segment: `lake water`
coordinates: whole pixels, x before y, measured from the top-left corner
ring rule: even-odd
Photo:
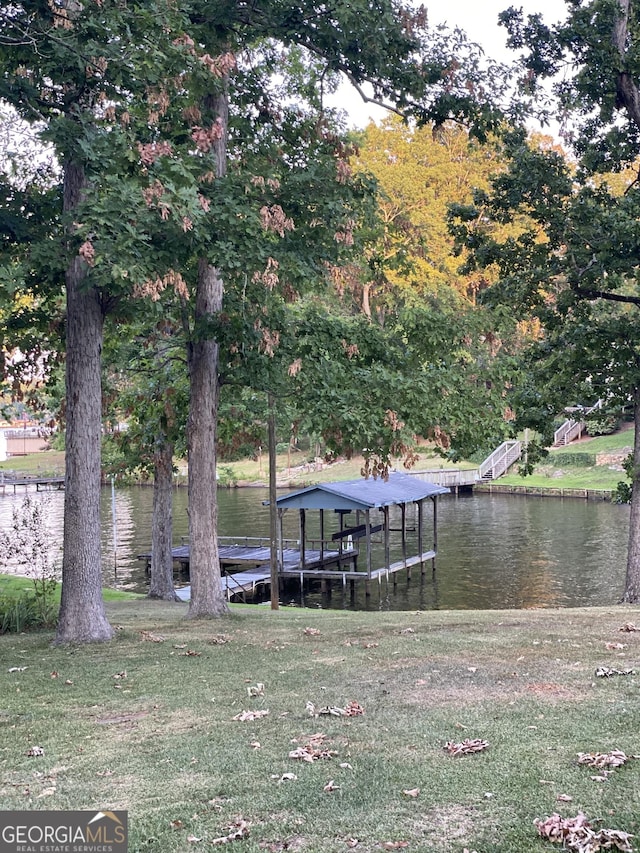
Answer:
[[[617,603],[624,587],[629,516],[629,507],[585,500],[478,494],[441,497],[438,502],[438,552],[435,575],[430,568],[423,579],[417,566],[410,581],[400,572],[393,581],[372,584],[372,595],[366,598],[363,583],[357,583],[353,600],[336,587],[329,599],[314,588],[305,593],[304,603],[309,606],[354,607],[361,609],[468,609],[584,606]],[[143,592],[146,581],[143,565],[136,557],[150,550],[152,488],[130,487],[115,490],[117,548],[114,544],[111,488],[103,489],[102,514],[103,518],[102,547],[105,584]],[[219,490],[219,534],[266,536],[269,530],[268,508],[261,503],[268,495],[262,488]],[[53,556],[59,560],[62,535],[63,492],[29,494],[45,502]],[[188,533],[186,489],[174,490],[173,540],[176,545]],[[10,524],[14,507],[22,504],[23,494],[0,496],[0,529]],[[285,537],[298,538],[298,514],[285,512]],[[299,588],[285,591],[282,603],[301,603]],[[384,564],[382,549],[377,550],[374,567]],[[393,542],[392,560],[399,557],[397,536]]]

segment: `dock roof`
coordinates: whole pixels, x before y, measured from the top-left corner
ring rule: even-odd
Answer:
[[[442,494],[449,493],[450,489],[419,479],[418,477],[395,472],[390,474],[388,480],[368,478],[317,484],[276,499],[276,504],[279,509],[291,509],[366,510],[381,507],[416,502]]]

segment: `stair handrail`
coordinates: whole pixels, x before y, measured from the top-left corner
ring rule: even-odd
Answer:
[[[582,418],[578,420],[569,417],[554,433],[554,446],[563,445],[565,446],[575,439],[579,437],[586,428],[586,422]],[[593,412],[602,408],[604,400],[600,399],[592,406],[582,410],[585,417]]]
[[[479,467],[479,476],[481,480],[489,474],[491,479],[495,479],[505,472],[520,456],[522,451],[522,446],[520,441],[516,440],[507,440],[500,445],[492,454],[483,461]]]

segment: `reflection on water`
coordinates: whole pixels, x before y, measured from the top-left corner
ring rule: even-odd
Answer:
[[[411,580],[402,573],[372,585],[372,595],[367,599],[363,583],[356,584],[354,593],[334,587],[330,600],[314,588],[305,591],[305,604],[312,606],[355,607],[359,609],[466,609],[575,606],[616,603],[624,586],[629,507],[580,500],[480,494],[438,499],[438,555],[435,575],[430,568],[423,579],[415,566]],[[142,563],[136,558],[150,549],[152,488],[134,487],[115,490],[116,533],[114,538],[111,488],[104,488],[102,504],[102,537],[103,571],[106,584],[143,591],[146,582]],[[268,536],[269,524],[266,489],[237,489],[219,491],[219,533],[224,536]],[[45,502],[54,559],[58,560],[62,535],[63,493],[30,494]],[[174,490],[173,540],[177,545],[188,533],[186,489]],[[0,529],[10,525],[13,508],[21,503],[25,494],[0,496]],[[289,511],[285,515],[285,537],[298,539],[298,513]],[[308,512],[308,536],[319,536],[317,514]],[[284,592],[283,601],[300,603],[300,591],[295,587]],[[338,521],[327,512],[325,536],[338,529]],[[398,532],[392,538],[392,560],[401,558]],[[374,553],[374,567],[383,565],[384,557],[380,543]],[[392,514],[392,527],[400,527],[399,512]],[[414,514],[407,512],[407,527],[413,527]],[[409,534],[410,544],[415,544],[415,534]]]

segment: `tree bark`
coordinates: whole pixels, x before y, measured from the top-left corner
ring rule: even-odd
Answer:
[[[631,509],[629,525],[629,537],[625,589],[622,601],[628,603],[640,603],[640,386],[634,390],[634,419],[635,431],[632,476],[632,490]]]
[[[61,609],[56,638],[57,643],[80,643],[106,641],[112,638],[113,632],[108,622],[102,597],[101,532],[100,516],[101,468],[101,357],[103,330],[103,313],[98,293],[86,282],[87,264],[79,255],[70,264],[65,275],[66,291],[66,421],[65,444],[66,472],[65,486]],[[81,198],[85,185],[83,168],[76,163],[66,163],[64,177],[64,210],[74,210]]]
[[[230,612],[222,587],[217,535],[216,441],[218,401],[218,343],[209,337],[207,321],[221,310],[223,289],[222,280],[217,270],[204,259],[200,259],[195,311],[195,339],[191,346],[190,361],[190,407],[188,427],[188,467],[190,566],[191,593],[189,617],[217,617]]]
[[[218,381],[218,342],[211,336],[210,321],[222,310],[223,294],[223,283],[219,270],[205,258],[200,258],[196,293],[194,337],[189,354],[190,388],[190,407],[188,427],[188,470],[191,597],[188,617],[217,617],[230,612],[222,587],[217,534],[217,494],[216,471],[217,453],[216,444],[219,388]],[[224,133],[214,144],[217,178],[223,177],[226,172],[228,114],[228,94],[225,79],[222,91],[205,99],[205,106],[220,121]]]
[[[162,432],[156,439],[156,446],[154,454],[154,479],[153,492],[151,572],[149,598],[171,601],[179,600],[175,591],[173,579],[172,531],[173,445]]]

